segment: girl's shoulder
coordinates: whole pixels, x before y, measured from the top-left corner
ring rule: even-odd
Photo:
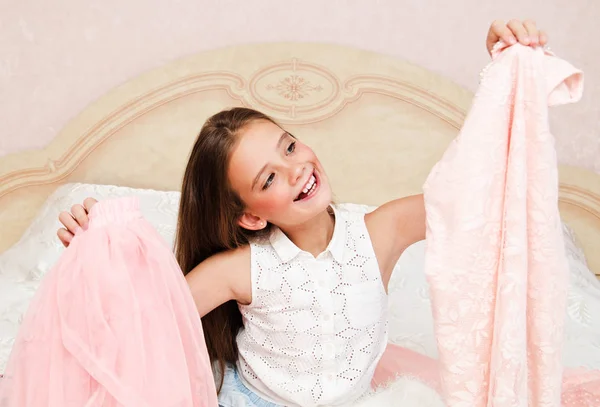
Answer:
[[[238,248],[220,252],[209,257],[203,261],[200,265],[204,265],[208,267],[216,267],[220,268],[239,267],[244,268],[244,264],[249,268],[250,264],[250,245],[245,245]]]

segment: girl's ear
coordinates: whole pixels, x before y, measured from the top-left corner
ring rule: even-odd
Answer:
[[[251,214],[247,212],[243,213],[238,220],[238,224],[243,228],[249,230],[260,230],[266,227],[267,221],[257,216]]]

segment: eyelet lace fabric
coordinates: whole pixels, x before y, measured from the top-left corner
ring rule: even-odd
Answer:
[[[276,233],[269,243],[252,244],[252,268],[253,302],[248,306],[240,306],[246,328],[237,336],[240,354],[239,371],[244,380],[261,393],[280,404],[305,406],[336,405],[356,399],[368,390],[374,371],[387,343],[387,297],[362,213],[335,210],[336,223],[334,233],[328,249],[316,258],[307,252],[302,252],[282,233]]]

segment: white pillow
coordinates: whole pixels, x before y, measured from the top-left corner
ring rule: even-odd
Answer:
[[[48,198],[39,213],[17,244],[0,255],[0,372],[3,372],[22,317],[41,279],[65,250],[55,234],[60,225],[58,215],[89,196],[100,200],[110,198],[135,195],[139,197],[141,210],[145,217],[157,230],[169,245],[173,246],[180,192],[169,192],[104,185],[80,184],[68,184],[60,187]],[[389,286],[390,300],[390,341],[432,356],[437,355],[428,287],[423,271],[425,242],[420,242],[407,249],[398,262]],[[574,314],[567,323],[573,325],[567,333],[580,342],[581,349],[590,350],[590,344],[583,343],[600,328],[600,284],[587,267],[583,254],[575,242],[573,233],[565,226],[565,238],[571,271],[571,287],[569,298],[569,314]],[[338,205],[352,211],[367,212],[373,210],[370,206],[353,204]],[[577,352],[569,358],[581,359],[581,352]],[[600,345],[599,335],[594,343]],[[600,351],[596,351],[597,356],[600,363]]]

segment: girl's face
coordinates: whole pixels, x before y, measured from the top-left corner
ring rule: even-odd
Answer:
[[[318,159],[313,151],[276,125],[268,121],[260,120],[253,122],[244,128],[239,137],[239,141],[231,156],[229,168],[229,181],[246,206],[246,212],[240,219],[241,227],[252,230],[260,229],[265,226],[264,221],[270,222],[283,229],[300,225],[325,210],[331,202],[331,189],[326,175]]]

